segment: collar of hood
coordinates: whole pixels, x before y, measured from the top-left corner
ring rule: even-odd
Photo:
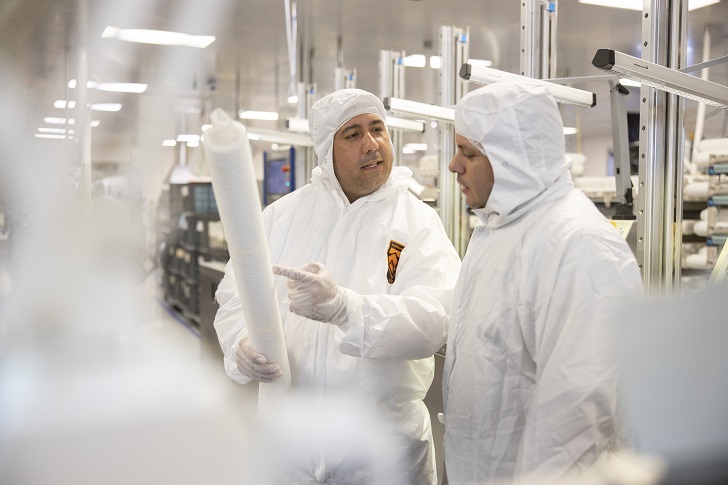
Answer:
[[[566,172],[551,185],[531,199],[518,206],[508,214],[502,215],[495,213],[488,209],[488,204],[483,208],[472,210],[480,221],[494,229],[504,226],[520,218],[531,211],[536,207],[560,198],[573,189],[573,183],[570,173]]]
[[[455,118],[455,131],[468,139],[488,157],[493,171],[494,184],[486,205],[480,212],[487,215],[496,215],[502,218],[519,211],[555,184],[570,180],[565,152],[562,120],[556,102],[543,86],[527,82],[521,83],[500,82],[471,91],[461,99],[456,107]]]
[[[331,155],[330,151],[324,161],[318,166],[313,169],[311,179],[313,183],[318,183],[322,184],[334,195],[336,200],[340,201],[342,207],[346,207],[359,204],[365,201],[375,201],[384,199],[394,192],[408,189],[411,183],[413,177],[413,173],[409,168],[402,166],[393,166],[388,178],[382,186],[374,192],[368,195],[358,198],[354,203],[350,203],[343,190],[335,174],[331,160]]]

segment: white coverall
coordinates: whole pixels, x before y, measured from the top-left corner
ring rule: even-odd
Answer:
[[[460,258],[450,242],[436,212],[408,191],[412,173],[408,168],[394,166],[386,183],[375,192],[349,203],[334,174],[332,159],[332,136],[344,122],[362,113],[373,113],[384,119],[386,115],[381,102],[374,96],[361,90],[343,90],[335,93],[328,104],[312,108],[312,135],[320,165],[313,170],[311,183],[276,201],[262,212],[272,263],[297,267],[313,260],[324,264],[331,272],[337,284],[348,291],[347,322],[339,326],[310,320],[290,312],[286,277],[275,277],[276,288],[291,370],[291,392],[307,393],[315,401],[326,402],[326,397],[345,394],[361,403],[367,403],[406,438],[408,461],[404,464],[410,477],[401,483],[424,484],[435,483],[434,450],[428,411],[423,401],[434,376],[434,354],[445,342],[452,296],[460,265]],[[237,368],[234,349],[247,333],[231,266],[229,262],[216,294],[220,307],[214,323],[224,354],[225,370],[231,378],[241,383],[250,382]],[[324,483],[350,483],[337,469],[338,464],[327,452],[325,463],[317,462],[287,483]],[[391,241],[403,245],[393,284],[387,281]],[[352,423],[360,418],[353,414]]]
[[[484,152],[492,165],[494,180],[492,192],[484,208],[473,211],[482,223],[473,232],[457,284],[447,344],[443,383],[445,407],[445,451],[447,476],[450,484],[481,483],[518,477],[554,479],[568,471],[590,466],[601,452],[618,446],[621,436],[617,408],[617,376],[609,345],[610,311],[642,292],[641,278],[634,256],[617,231],[586,196],[573,186],[567,166],[561,118],[555,102],[541,86],[499,83],[480,88],[463,97],[456,107],[455,130]]]

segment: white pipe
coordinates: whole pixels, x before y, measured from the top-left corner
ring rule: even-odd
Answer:
[[[275,290],[269,250],[265,236],[259,195],[253,165],[252,155],[245,127],[240,123],[231,119],[222,109],[218,108],[211,113],[212,126],[203,135],[204,147],[211,175],[213,189],[221,220],[224,228],[232,265],[251,343],[257,351],[267,356],[270,361],[280,365],[283,375],[274,382],[260,384],[259,399],[262,403],[271,392],[285,392],[290,386],[290,370]]]

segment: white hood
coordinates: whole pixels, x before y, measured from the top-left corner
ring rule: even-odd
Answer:
[[[555,101],[550,95],[544,96],[545,88],[534,83],[518,83],[501,82],[485,86],[469,93],[458,102],[455,113],[455,131],[469,140],[489,158],[494,174],[493,190],[482,212],[488,216],[495,214],[506,218],[557,182],[569,183],[568,165],[565,155],[563,127],[561,117]]]
[[[309,118],[311,134],[318,165],[327,176],[329,181],[337,191],[343,194],[333,168],[333,141],[335,133],[349,120],[359,115],[367,113],[376,115],[384,121],[386,117],[386,111],[381,101],[374,95],[366,91],[358,89],[343,89],[334,92],[320,99],[312,106]],[[318,170],[314,169],[313,176],[317,175]],[[395,153],[392,146],[392,153]]]

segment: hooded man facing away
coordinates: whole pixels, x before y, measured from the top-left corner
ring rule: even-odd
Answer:
[[[434,353],[444,344],[455,281],[460,267],[460,258],[448,239],[437,213],[407,190],[413,173],[408,168],[393,166],[393,149],[385,123],[386,113],[378,97],[358,89],[344,89],[323,97],[311,108],[310,127],[319,166],[313,170],[311,183],[274,202],[262,212],[274,271],[289,278],[276,278],[276,289],[291,370],[291,393],[306,398],[313,415],[339,423],[358,423],[362,417],[355,409],[365,410],[393,428],[392,432],[404,443],[396,453],[403,457],[394,476],[374,476],[372,461],[340,446],[297,447],[299,455],[276,471],[282,483],[375,483],[436,484],[433,444],[429,416],[423,400],[434,376]],[[214,323],[224,355],[225,371],[236,382],[271,381],[281,375],[279,366],[251,348],[232,270],[229,263],[216,295],[220,307]],[[342,409],[342,399],[357,403],[349,409]],[[341,425],[338,431],[343,436],[351,430]]]
[[[480,220],[471,237],[456,288],[449,331],[443,380],[446,473],[449,484],[484,483],[491,481],[550,480],[591,465],[602,452],[620,447],[616,366],[609,344],[612,311],[642,293],[641,277],[634,256],[618,232],[583,193],[573,186],[567,165],[561,116],[553,97],[542,87],[530,82],[519,84],[500,82],[471,91],[457,103],[455,117],[457,152],[450,164],[469,206]]]

